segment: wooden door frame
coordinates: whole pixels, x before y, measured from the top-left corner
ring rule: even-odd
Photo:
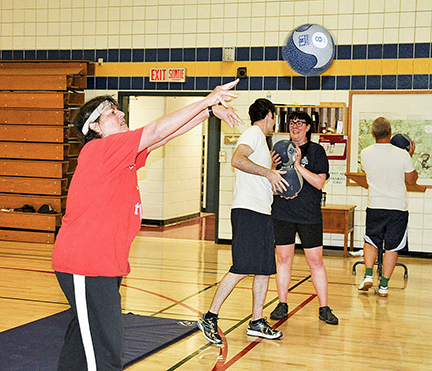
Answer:
[[[208,119],[208,136],[207,159],[206,204],[205,212],[215,213],[215,243],[218,243],[218,231],[219,209],[219,193],[220,172],[219,155],[220,147],[221,125],[221,120],[216,117],[212,117]],[[125,113],[125,121],[129,127],[129,98],[132,96],[155,97],[206,97],[210,92],[198,91],[191,92],[175,91],[118,91],[118,99],[119,109]]]

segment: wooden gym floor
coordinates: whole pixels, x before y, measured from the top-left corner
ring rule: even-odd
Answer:
[[[432,275],[430,260],[404,257],[399,260],[409,268],[409,279],[404,281],[402,268],[397,266],[390,283],[388,299],[378,297],[370,289],[368,293],[359,293],[356,287],[364,272],[364,265],[358,265],[357,275],[352,275],[352,264],[362,258],[352,257],[343,260],[341,251],[326,250],[324,256],[329,282],[329,304],[341,323],[337,326],[328,325],[318,319],[318,303],[302,250],[296,252],[289,300],[289,320],[268,321],[285,334],[280,341],[263,340],[245,335],[251,312],[251,292],[252,278],[243,279],[222,307],[219,324],[225,339],[224,346],[210,345],[199,332],[131,366],[128,370],[312,370],[432,370],[432,355],[430,348],[432,333]],[[122,292],[124,312],[194,321],[208,309],[218,283],[230,267],[230,246],[216,244],[205,239],[200,224],[196,224],[193,232],[183,234],[181,226],[177,226],[178,232],[166,237],[167,227],[147,231],[143,229],[132,245],[130,256],[132,271],[123,281]],[[0,243],[0,332],[66,310],[68,306],[51,269],[51,245],[4,242]],[[276,283],[272,276],[263,314],[268,317],[277,303]]]

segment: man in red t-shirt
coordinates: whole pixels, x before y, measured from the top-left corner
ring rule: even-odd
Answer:
[[[53,249],[52,265],[60,285],[71,307],[71,318],[59,359],[58,370],[122,370],[123,336],[123,326],[119,288],[123,277],[131,271],[128,260],[130,245],[140,228],[142,216],[141,203],[137,179],[137,170],[144,166],[149,153],[174,138],[186,132],[213,115],[225,121],[232,127],[243,122],[226,102],[237,96],[230,90],[238,84],[238,80],[216,88],[205,98],[175,112],[166,115],[135,131],[129,131],[124,119],[124,113],[118,110],[116,101],[110,96],[95,97],[80,108],[74,121],[74,127],[84,145],[78,160],[78,165],[69,188],[66,212]]]

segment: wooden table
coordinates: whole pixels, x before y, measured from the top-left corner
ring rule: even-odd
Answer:
[[[348,234],[351,233],[350,244],[350,251],[354,250],[353,249],[354,237],[354,210],[357,205],[340,205],[328,204],[322,207],[323,225],[323,233],[331,233],[344,234],[344,244],[343,255],[345,259],[347,255],[348,241]]]

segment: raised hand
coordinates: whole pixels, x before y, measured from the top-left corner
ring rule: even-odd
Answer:
[[[300,162],[302,155],[301,150],[297,145],[295,148],[296,153],[295,157],[295,161],[294,166],[297,168],[302,165],[301,164]]]
[[[221,103],[224,107],[228,108],[227,102],[231,101],[232,98],[237,98],[238,96],[234,93],[230,91],[233,88],[239,83],[239,79],[237,79],[221,86],[217,86],[206,98],[207,106],[213,106]]]
[[[241,124],[243,125],[244,123],[231,107],[226,108],[221,105],[215,105],[217,106],[213,106],[213,112],[215,116],[224,121],[232,128]]]

